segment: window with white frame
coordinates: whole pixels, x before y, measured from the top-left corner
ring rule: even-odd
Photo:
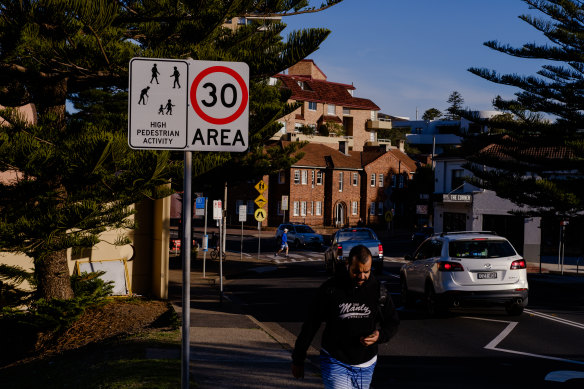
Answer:
[[[334,104],[327,104],[327,114],[330,115],[335,115],[336,107]]]
[[[384,203],[380,202],[378,204],[378,215],[383,215],[383,204]]]
[[[285,172],[283,171],[279,171],[278,174],[278,184],[284,184],[286,182],[285,179]]]
[[[319,216],[322,215],[322,202],[317,200],[316,205],[315,215]]]
[[[314,187],[315,183],[315,172],[313,169],[311,172],[311,186]]]
[[[343,108],[343,115],[350,115],[351,113],[351,112],[350,108],[344,107]]]
[[[373,201],[370,205],[370,215],[375,215],[376,205],[375,201],[374,203]]]
[[[302,170],[302,179],[301,181],[302,185],[306,185],[308,180],[308,171],[306,170]]]
[[[295,123],[294,131],[295,133],[299,133],[301,132],[302,124],[300,123]]]
[[[317,171],[316,176],[316,184],[318,185],[322,185],[323,177],[323,172],[321,171]]]
[[[356,201],[352,201],[352,215],[357,215],[358,213],[358,202]]]
[[[313,215],[314,215],[315,208],[314,207],[314,201],[311,201],[311,210],[310,214]]]
[[[384,176],[381,172],[378,176],[378,181],[379,187],[383,187],[384,185]]]
[[[300,182],[300,171],[298,170],[294,170],[294,184],[299,184]]]
[[[375,186],[376,182],[376,175],[377,174],[373,173],[372,172],[370,182],[370,186]]]
[[[377,116],[377,111],[371,111],[371,120],[376,120]]]
[[[339,192],[342,192],[343,190],[343,184],[344,172],[340,171],[342,172],[339,172]]]
[[[358,184],[358,173],[353,173],[353,178],[352,182],[353,186],[357,186]]]
[[[301,203],[301,207],[300,214],[302,216],[306,216],[307,212],[307,203],[306,201],[302,201]]]
[[[293,204],[293,216],[299,216],[299,203],[298,201],[294,201]]]
[[[308,109],[311,111],[316,111],[317,107],[317,103],[315,102],[309,101],[308,104]]]

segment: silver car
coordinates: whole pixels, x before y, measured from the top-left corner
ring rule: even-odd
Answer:
[[[435,234],[427,239],[420,245],[412,256],[406,256],[407,263],[403,265],[400,271],[402,302],[406,307],[412,305],[420,296],[429,314],[434,314],[452,307],[483,304],[502,304],[510,315],[520,315],[528,302],[528,286],[525,261],[516,251],[508,240],[491,232],[452,232],[448,233]]]

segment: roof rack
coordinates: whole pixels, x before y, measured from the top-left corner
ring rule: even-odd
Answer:
[[[439,234],[442,238],[443,237],[447,235],[468,234],[470,233],[481,234],[497,235],[497,233],[493,231],[454,231],[450,232],[443,232]]]

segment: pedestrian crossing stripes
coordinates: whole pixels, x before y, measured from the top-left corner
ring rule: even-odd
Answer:
[[[272,259],[272,262],[279,264],[282,263],[307,262],[316,261],[321,261],[325,258],[322,253],[308,253],[294,254],[290,253],[287,258],[281,255]]]

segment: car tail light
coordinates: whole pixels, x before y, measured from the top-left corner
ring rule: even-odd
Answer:
[[[453,271],[464,271],[462,264],[455,262],[439,262],[438,265],[438,270],[440,271],[444,271],[448,272]]]
[[[378,247],[379,257],[383,257],[383,248],[382,244],[378,244]]]
[[[337,256],[338,258],[342,258],[343,253],[342,246],[340,245],[338,245],[337,250]]]
[[[522,260],[517,260],[512,262],[510,269],[525,269],[526,267],[526,263],[524,259],[520,259]]]

